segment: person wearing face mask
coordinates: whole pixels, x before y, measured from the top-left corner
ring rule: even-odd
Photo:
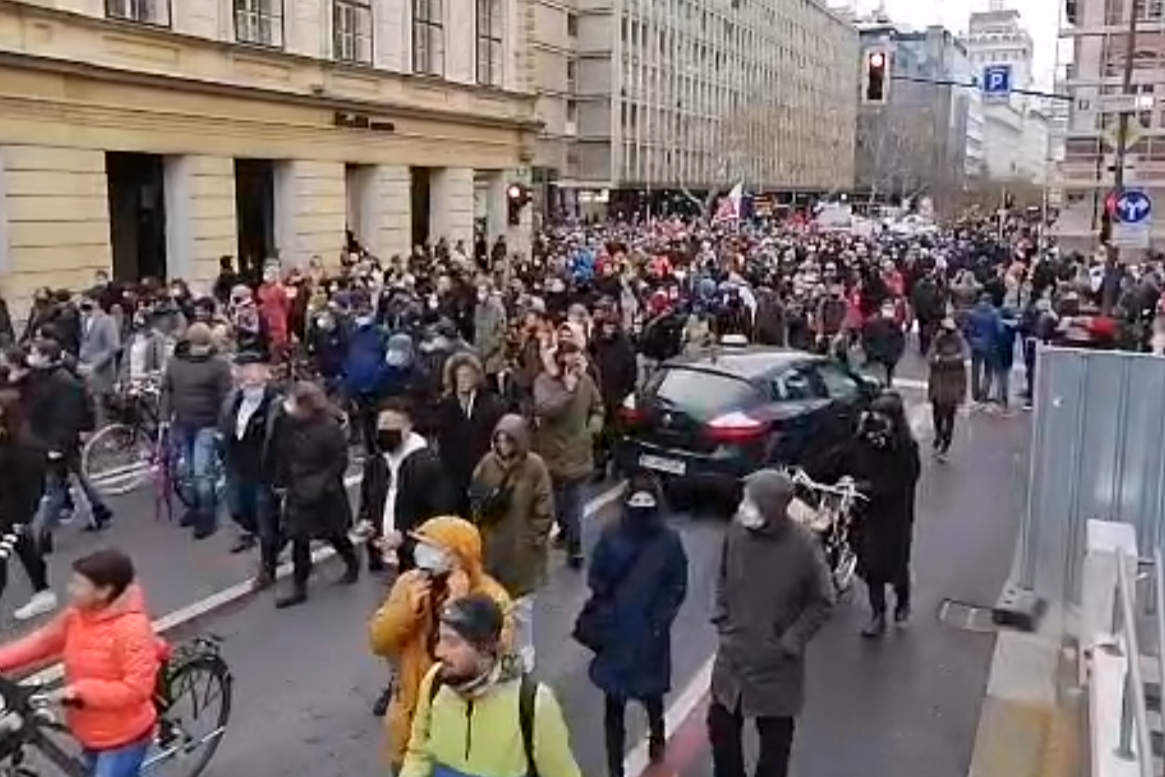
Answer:
[[[265,589],[274,582],[279,543],[278,511],[272,485],[277,426],[282,408],[282,397],[270,383],[270,370],[261,354],[241,353],[234,358],[239,387],[231,392],[222,406],[218,422],[218,432],[222,445],[228,504],[233,519],[243,532],[230,552],[241,553],[253,548],[257,540],[260,548],[260,568],[255,580],[256,589]]]
[[[910,562],[914,517],[915,492],[921,469],[918,448],[906,420],[901,398],[895,394],[885,394],[873,401],[863,416],[855,438],[830,457],[812,477],[823,482],[831,482],[844,475],[852,477],[867,500],[861,503],[861,512],[851,531],[851,541],[858,554],[858,572],[867,584],[871,618],[861,633],[866,637],[877,638],[884,634],[887,626],[886,585],[894,586],[896,602],[894,622],[903,626],[911,616],[911,595]]]
[[[285,536],[292,544],[293,586],[290,592],[276,600],[275,606],[280,609],[299,605],[307,601],[307,586],[312,567],[310,542],[315,538],[327,541],[346,564],[346,571],[339,581],[340,585],[353,585],[359,578],[359,563],[356,551],[347,533],[352,523],[351,509],[344,481],[348,463],[348,443],[339,420],[339,411],[330,404],[322,389],[314,383],[302,381],[295,384],[283,402],[283,417],[276,429],[275,458],[272,467],[274,485],[283,502],[282,528]]]
[[[436,405],[434,416],[438,451],[442,466],[458,500],[457,514],[468,515],[469,501],[469,487],[474,468],[490,448],[491,435],[504,410],[496,394],[488,390],[481,364],[472,353],[457,353],[448,360],[445,367],[445,394]]]
[[[864,326],[862,332],[862,342],[866,357],[866,365],[876,365],[884,369],[885,379],[884,385],[888,388],[892,386],[895,367],[905,351],[905,336],[901,325],[897,320],[895,307],[892,300],[885,300],[882,304],[877,317],[870,319]]]
[[[354,300],[355,315],[352,329],[347,338],[346,351],[342,369],[345,394],[356,410],[356,424],[361,433],[367,452],[372,453],[375,448],[375,429],[376,407],[385,395],[389,370],[386,360],[388,335],[382,328],[376,325],[370,305],[363,295]]]
[[[119,329],[115,320],[98,305],[97,295],[92,293],[81,300],[81,338],[78,359],[78,369],[85,380],[97,411],[96,426],[101,426],[108,410],[109,398],[113,392],[117,371],[117,358],[121,346]]]
[[[348,344],[348,333],[333,311],[325,307],[316,313],[308,331],[307,350],[324,382],[330,396],[340,386],[343,376],[343,367]]]
[[[459,502],[436,454],[421,435],[413,431],[413,409],[407,399],[398,397],[385,400],[375,420],[374,451],[365,459],[359,500],[358,523],[371,528],[372,541],[369,550],[369,566],[372,571],[382,570],[381,550],[396,551],[398,570],[410,569],[413,563],[410,533],[424,521],[434,516],[456,512]]]
[[[280,361],[285,357],[289,341],[289,319],[291,311],[291,300],[286,287],[279,281],[279,269],[277,263],[269,262],[263,270],[263,281],[256,291],[259,312],[265,324],[272,351],[272,357]]]
[[[591,347],[593,361],[597,369],[601,396],[606,415],[604,427],[596,442],[596,479],[605,475],[615,441],[621,433],[618,412],[629,394],[635,390],[638,377],[638,364],[634,348],[620,327],[617,315],[613,310],[600,319],[598,326],[598,335],[593,341]]]
[[[142,381],[154,376],[159,376],[164,370],[168,356],[168,347],[167,338],[155,327],[155,317],[152,311],[140,306],[132,315],[129,333],[120,366],[119,380],[125,383]]]
[[[533,629],[533,617],[536,593],[546,577],[549,532],[554,520],[553,490],[550,475],[542,458],[530,450],[530,433],[526,420],[517,414],[502,416],[493,432],[490,450],[484,455],[474,471],[470,488],[471,514],[483,537],[486,570],[505,588],[514,602],[515,649],[527,672],[533,671],[536,660]]]
[[[491,388],[496,389],[498,375],[505,366],[506,311],[499,296],[493,292],[492,286],[487,278],[480,278],[477,285],[473,325],[473,344],[482,362],[485,374]]]
[[[755,719],[760,741],[756,775],[786,777],[796,718],[804,706],[805,654],[809,641],[828,619],[836,600],[831,575],[817,540],[806,530],[791,521],[786,513],[794,492],[792,481],[783,473],[763,469],[745,479],[742,498],[724,539],[716,585],[712,621],[720,637],[711,680],[711,701],[707,721],[716,777],[746,777],[741,735],[745,718]]]
[[[511,602],[502,586],[484,571],[481,536],[472,523],[458,517],[446,515],[429,519],[415,528],[410,538],[415,545],[416,566],[397,577],[385,601],[369,621],[370,651],[389,660],[395,667],[395,680],[386,717],[390,763],[397,775],[404,760],[414,713],[419,703],[421,683],[437,661],[435,651],[438,640],[439,614],[447,604],[474,594],[485,595],[496,603],[504,617],[501,642],[508,653],[512,635]]]
[[[606,526],[595,548],[588,573],[592,612],[601,613],[594,658],[589,667],[589,678],[604,692],[606,745],[609,777],[623,777],[625,735],[624,720],[627,700],[638,700],[647,710],[649,734],[649,754],[652,764],[662,761],[666,740],[663,715],[663,695],[671,689],[671,628],[687,593],[687,558],[681,539],[664,521],[662,510],[662,491],[657,481],[647,473],[636,473],[629,480],[622,518]]]
[[[945,460],[953,440],[954,426],[958,407],[964,402],[967,388],[967,375],[965,362],[969,357],[970,351],[952,316],[948,316],[943,319],[927,354],[929,368],[928,397],[932,404],[935,432],[934,447],[935,455],[941,460]]]
[[[192,527],[194,539],[200,540],[212,535],[216,529],[216,508],[215,485],[217,478],[217,425],[221,408],[233,386],[230,364],[218,354],[213,345],[211,329],[205,323],[195,323],[188,328],[185,339],[179,343],[172,358],[168,361],[161,385],[160,418],[172,424],[171,440],[181,453],[180,459],[185,471],[180,481],[189,485],[191,492],[188,496],[189,511],[183,518],[182,525]]]

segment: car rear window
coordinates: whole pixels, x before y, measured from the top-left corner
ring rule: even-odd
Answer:
[[[651,393],[679,410],[706,417],[728,410],[753,405],[758,395],[751,384],[740,378],[705,371],[681,368],[668,368],[657,378]]]

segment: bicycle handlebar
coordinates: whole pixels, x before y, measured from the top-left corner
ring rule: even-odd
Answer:
[[[868,501],[868,497],[859,491],[853,478],[845,476],[834,485],[819,483],[812,479],[801,467],[794,467],[787,471],[795,486],[799,485],[810,489],[839,496]]]

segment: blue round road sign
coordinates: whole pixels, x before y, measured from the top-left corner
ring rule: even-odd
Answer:
[[[1117,197],[1115,205],[1115,214],[1120,222],[1130,224],[1136,224],[1146,221],[1152,213],[1152,202],[1148,195],[1139,190],[1126,190]]]

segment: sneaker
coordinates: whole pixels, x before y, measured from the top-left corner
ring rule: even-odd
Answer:
[[[885,613],[876,613],[871,616],[870,622],[861,630],[861,635],[866,638],[877,638],[883,636],[886,630],[886,618]]]
[[[13,613],[14,618],[21,621],[28,620],[53,611],[58,607],[58,600],[56,594],[50,589],[36,592],[29,601]]]

